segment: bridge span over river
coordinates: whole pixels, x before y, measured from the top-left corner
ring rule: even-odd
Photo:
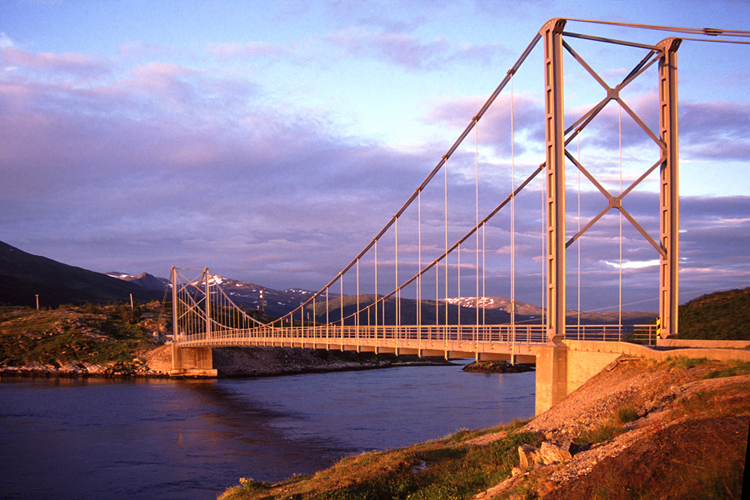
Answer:
[[[722,358],[746,355],[734,350],[682,349],[670,352],[656,349],[671,344],[678,331],[679,235],[677,53],[682,43],[730,37],[737,34],[720,30],[659,27],[554,18],[544,25],[460,135],[406,201],[365,246],[327,284],[286,315],[268,323],[259,321],[235,304],[208,269],[189,270],[173,268],[171,277],[174,331],[173,374],[179,376],[215,376],[210,348],[230,346],[281,346],[495,360],[536,364],[536,412],[545,411],[621,355],[639,355],[660,359],[670,354]],[[658,321],[655,325],[598,325],[570,324],[567,254],[578,248],[578,308],[580,312],[581,266],[581,241],[595,227],[608,231],[612,217],[619,218],[620,307],[622,311],[623,221],[658,264],[658,282],[654,278],[654,294],[659,296]],[[515,111],[514,83],[536,53],[541,64],[540,99],[544,104],[543,124],[544,141],[538,145],[541,163],[517,162],[513,121],[525,118]],[[620,183],[613,182],[611,164],[602,164],[598,155],[580,155],[580,144],[607,130],[617,130],[617,123],[601,123],[618,116],[620,131]],[[578,51],[581,44],[612,46],[634,53],[632,69],[623,73],[595,69]],[[589,77],[598,91],[588,106],[577,105],[566,113],[563,91],[563,59]],[[541,281],[541,313],[535,322],[517,317],[515,295],[518,284],[533,279]],[[619,33],[635,30],[652,35],[668,31],[670,38],[623,40],[569,30],[567,26],[615,26]],[[501,318],[486,311],[480,300],[499,279],[509,288],[511,305]],[[645,157],[627,162],[631,170],[623,177],[623,116],[650,146],[633,148]],[[600,195],[599,206],[589,213],[580,211],[580,179]],[[573,198],[570,181],[566,185],[566,169],[579,177],[578,215],[566,209],[566,198]],[[658,204],[647,218],[634,192],[650,188]],[[630,106],[627,91],[635,86],[636,96],[653,96],[650,113],[642,105]],[[498,117],[508,117],[506,146],[479,140],[497,141]],[[534,279],[528,271],[516,278],[516,267],[522,259],[541,265]],[[519,210],[540,222],[538,229],[516,227]],[[454,299],[471,294],[476,300],[472,307],[458,307]],[[510,272],[499,272],[491,258],[504,257]],[[466,180],[473,172],[475,197],[467,197]],[[490,206],[480,199],[480,185],[492,193]],[[464,182],[450,191],[463,193],[449,198],[449,179]],[[609,84],[604,75],[619,75],[620,80]],[[483,118],[492,116],[489,127],[479,128]],[[480,180],[480,166],[492,171]],[[380,214],[363,214],[369,221]]]

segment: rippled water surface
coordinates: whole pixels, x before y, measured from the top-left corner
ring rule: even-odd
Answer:
[[[394,448],[441,437],[463,428],[479,428],[534,415],[534,373],[492,375],[464,373],[457,366],[437,367],[402,367],[378,370],[246,379],[199,381],[148,380],[124,381],[62,379],[58,380],[3,379],[0,383],[0,499],[214,499],[223,490],[238,483],[240,476],[270,481],[325,468],[343,456],[368,450]]]

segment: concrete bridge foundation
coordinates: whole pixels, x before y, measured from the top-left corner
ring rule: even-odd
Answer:
[[[172,349],[172,369],[169,376],[178,377],[217,377],[218,371],[213,366],[212,348],[208,347],[190,347],[180,348],[173,344]]]

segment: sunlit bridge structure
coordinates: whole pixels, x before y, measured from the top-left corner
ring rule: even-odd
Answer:
[[[212,374],[211,347],[256,345],[349,350],[537,363],[537,413],[547,409],[622,354],[648,348],[626,342],[639,335],[647,339],[672,337],[678,332],[679,237],[677,53],[682,41],[733,41],[749,33],[574,20],[552,19],[538,32],[483,105],[468,120],[464,130],[394,215],[367,214],[368,221],[380,216],[387,221],[365,246],[324,286],[287,315],[269,323],[259,322],[236,305],[207,269],[173,269],[171,278],[174,322],[174,374]],[[580,322],[581,281],[602,279],[583,269],[587,238],[597,229],[613,241],[619,257],[618,325],[593,325]],[[623,252],[634,249],[658,263],[658,275],[642,277],[658,296],[658,323],[650,326],[622,324]],[[626,72],[595,68],[582,54],[597,54],[613,46],[618,69],[629,63]],[[585,28],[617,27],[618,33],[637,33],[630,41],[567,30],[570,23]],[[511,304],[504,313],[487,309],[485,296],[509,295]],[[525,301],[541,304],[538,315],[521,314],[517,309],[517,289],[523,289]],[[517,137],[515,123],[537,121],[538,137]],[[636,193],[643,190],[658,193],[658,205],[641,207]],[[543,101],[543,112],[536,113],[527,105],[532,91]],[[617,145],[602,146],[607,131],[616,130]],[[581,203],[581,186],[601,194]]]

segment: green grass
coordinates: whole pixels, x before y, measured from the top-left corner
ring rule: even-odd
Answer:
[[[727,368],[713,371],[707,374],[704,378],[710,379],[713,378],[718,378],[750,374],[750,362],[738,360],[731,360],[727,362],[730,366]]]
[[[679,307],[679,339],[745,340],[750,340],[750,288],[745,288],[714,293],[699,297]]]
[[[475,429],[471,430],[467,429],[463,429],[445,438],[446,442],[456,444],[471,440],[484,435],[496,433],[503,431],[508,432],[514,431],[526,425],[530,420],[514,420],[512,422],[503,425],[485,429]]]
[[[593,444],[608,441],[625,432],[624,425],[639,418],[637,409],[631,405],[623,405],[616,410],[610,417],[597,427],[586,431],[580,434],[574,441],[577,444],[582,445],[588,443]]]
[[[515,422],[507,426],[480,431],[462,431],[444,439],[416,445],[408,448],[383,452],[374,452],[345,458],[332,467],[309,477],[296,477],[276,484],[242,481],[240,486],[228,490],[221,498],[226,499],[289,499],[294,498],[338,500],[383,499],[468,499],[509,476],[511,469],[518,461],[518,446],[529,443],[539,444],[539,439],[535,434],[515,431],[519,424]],[[498,432],[502,430],[508,432],[506,437],[483,446],[458,444],[488,432]]]
[[[59,367],[61,363],[74,362],[97,364],[108,362],[132,362],[135,352],[154,348],[156,344],[145,328],[146,321],[158,322],[157,316],[160,307],[156,302],[131,309],[129,305],[116,304],[108,305],[61,306],[55,309],[38,311],[27,308],[3,308],[0,312],[0,365],[11,366],[20,366],[34,362]]]
[[[665,368],[680,369],[678,370],[688,369],[708,365],[715,362],[706,358],[689,358],[682,356],[671,357],[670,355],[664,363]]]

